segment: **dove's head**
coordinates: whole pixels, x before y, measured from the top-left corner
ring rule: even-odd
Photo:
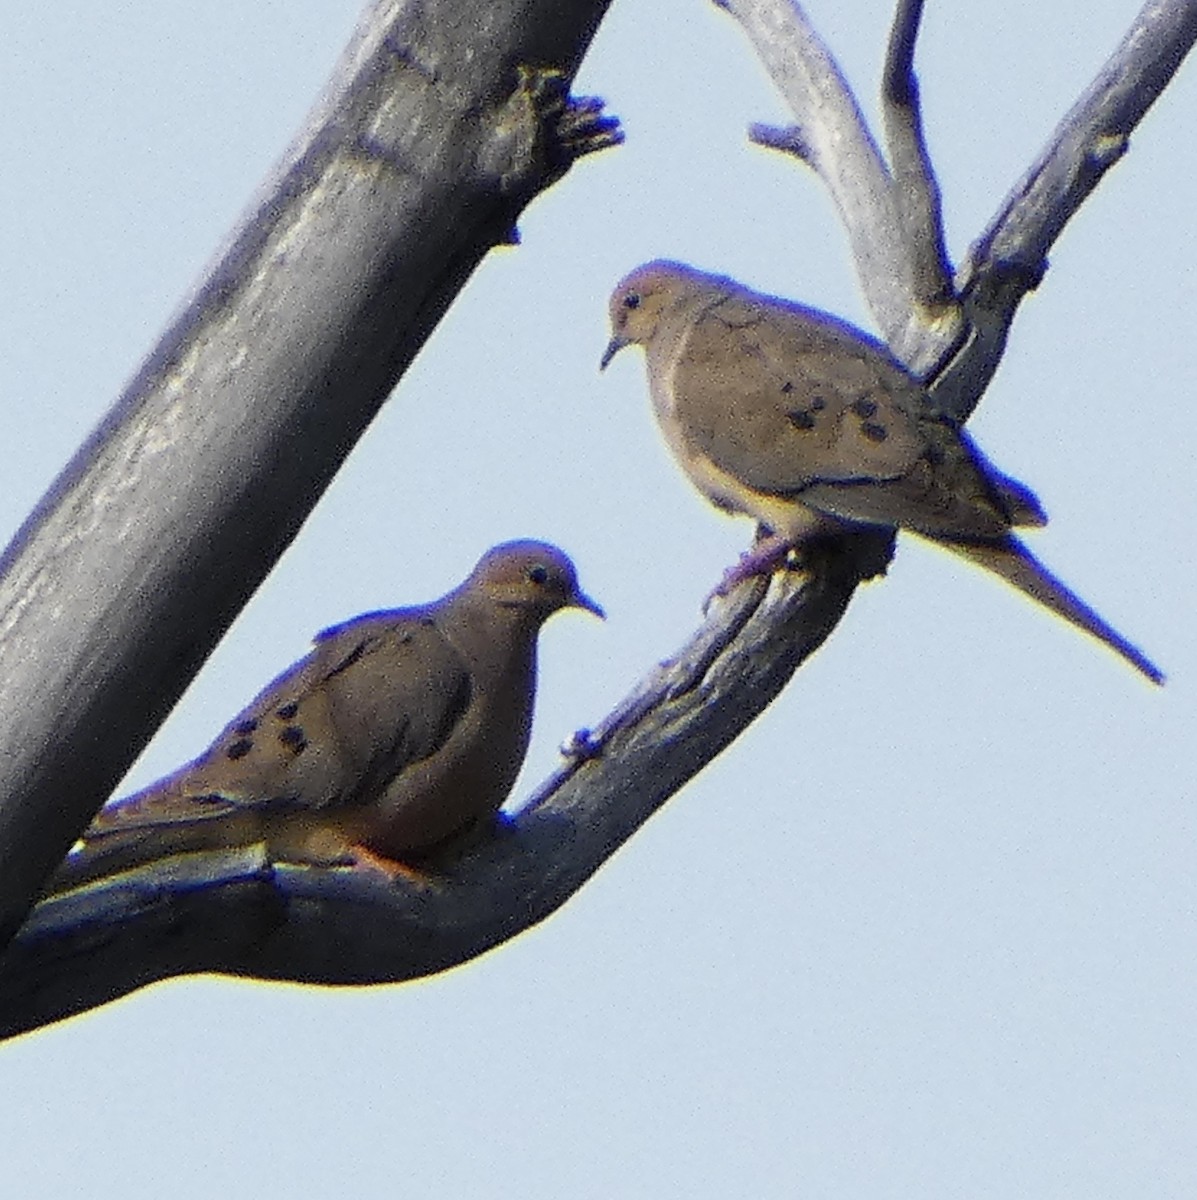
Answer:
[[[647,345],[669,315],[711,291],[715,279],[678,262],[658,260],[637,267],[616,286],[608,305],[612,335],[601,361],[600,369],[604,369],[619,350],[631,344]]]
[[[537,625],[562,608],[579,607],[603,618],[603,609],[580,589],[574,565],[563,552],[550,544],[528,540],[504,543],[491,549],[479,561],[464,588],[484,595],[489,602],[503,609],[513,609],[531,618]]]

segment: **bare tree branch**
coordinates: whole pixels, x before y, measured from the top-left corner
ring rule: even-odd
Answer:
[[[0,1031],[11,1034],[81,1011],[157,978],[202,970],[330,983],[405,979],[442,969],[500,943],[561,905],[642,822],[753,719],[840,618],[857,582],[884,563],[891,538],[881,535],[851,540],[846,553],[813,563],[810,577],[778,576],[768,586],[750,581],[718,609],[675,660],[651,675],[598,731],[580,740],[581,752],[515,817],[502,836],[483,840],[421,889],[391,888],[362,873],[298,869],[264,862],[259,854],[187,856],[94,884],[40,903],[0,964]],[[863,271],[911,261],[904,239],[928,221],[899,216],[887,171],[830,56],[811,34],[800,11],[784,0],[737,0],[727,7],[759,33],[765,65],[808,80],[796,143],[836,193]],[[1192,44],[1193,24],[1175,3],[1149,5],[1119,51],[1045,153],[1033,180],[1056,178],[1052,165],[1074,161],[1076,145],[1098,145],[1108,124],[1098,118],[1113,104],[1133,126],[1125,79],[1140,79],[1153,100]],[[1029,220],[1025,201],[1005,205],[979,245],[1002,247],[1000,258],[976,255],[965,300],[988,292],[1007,304],[1012,285],[1004,263],[1043,259],[1044,229],[1058,231],[1075,207],[1075,189],[1038,187],[1030,213],[1051,209],[1057,218]],[[876,288],[894,315],[895,340],[904,348],[913,292],[909,273]],[[944,396],[980,396],[972,350],[959,354],[937,384]],[[921,139],[915,105],[890,141]],[[904,51],[891,54],[891,91],[902,92],[899,73],[912,57]],[[911,341],[928,347],[925,323]],[[891,309],[904,288],[904,311]]]
[[[895,199],[904,243],[911,258],[910,267],[912,298],[916,308],[926,311],[932,323],[942,313],[951,314],[955,304],[942,220],[940,196],[926,144],[919,100],[919,87],[914,71],[914,49],[923,6],[922,0],[900,0],[888,47],[882,87],[883,117],[893,175]]]
[[[511,238],[517,213],[579,154],[619,139],[593,102],[570,108],[566,89],[607,0],[373,0],[308,124],[220,257],[112,410],[31,515],[0,562],[0,746],[0,946],[21,922],[42,881],[107,796],[286,546],[455,295],[488,249]]]
[[[892,177],[841,69],[799,5],[788,0],[717,0],[742,26],[760,60],[795,116],[796,124],[782,129],[760,124],[750,126],[750,140],[792,154],[813,169],[831,194],[850,242],[860,282],[873,315],[890,345],[903,345],[919,331],[909,331],[914,307],[909,260],[896,204]]]
[[[1197,39],[1197,0],[1147,0],[1120,44],[1089,87],[1053,132],[1043,153],[1010,192],[958,271],[956,285],[964,310],[970,337],[931,388],[938,406],[962,419],[970,415],[999,363],[1018,303],[1040,283],[1048,267],[1047,254],[1066,224],[1112,166],[1127,152],[1130,134],[1162,92]]]

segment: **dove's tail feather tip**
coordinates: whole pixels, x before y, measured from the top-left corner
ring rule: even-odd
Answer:
[[[1136,647],[1117,634],[1112,628],[1094,614],[1095,620],[1085,621],[1073,618],[1073,623],[1112,650],[1153,684],[1159,686],[1164,684],[1166,676],[1162,670]]]
[[[1124,648],[1120,648],[1120,652],[1127,661],[1141,672],[1149,681],[1158,686],[1163,686],[1167,678],[1166,674],[1148,658],[1131,645]]]
[[[1013,534],[1001,539],[947,542],[948,547],[969,560],[993,572],[1029,597],[1107,646],[1157,686],[1164,684],[1165,675],[1154,663],[1120,634],[1091,607],[1052,573]]]

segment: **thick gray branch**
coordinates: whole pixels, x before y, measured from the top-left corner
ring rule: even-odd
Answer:
[[[237,613],[274,564],[452,299],[490,246],[510,239],[516,214],[576,156],[618,136],[593,105],[567,108],[564,93],[607,0],[373,0],[307,126],[220,257],[110,413],[52,487],[0,561],[0,922],[0,945],[19,923],[41,882],[110,792]]]

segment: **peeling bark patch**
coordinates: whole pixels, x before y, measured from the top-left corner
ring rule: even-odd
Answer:
[[[302,753],[307,745],[306,735],[300,726],[289,725],[281,730],[278,735],[279,741],[296,755]]]
[[[871,441],[877,442],[881,442],[885,440],[887,436],[887,431],[885,427],[879,424],[872,422],[864,422],[861,427],[862,434]]]
[[[815,426],[815,418],[808,410],[794,410],[786,413],[787,418],[796,429],[807,431],[812,430]]]
[[[226,752],[227,758],[234,761],[238,760],[246,755],[252,750],[253,744],[253,740],[247,737],[242,737],[233,742],[228,748]]]

